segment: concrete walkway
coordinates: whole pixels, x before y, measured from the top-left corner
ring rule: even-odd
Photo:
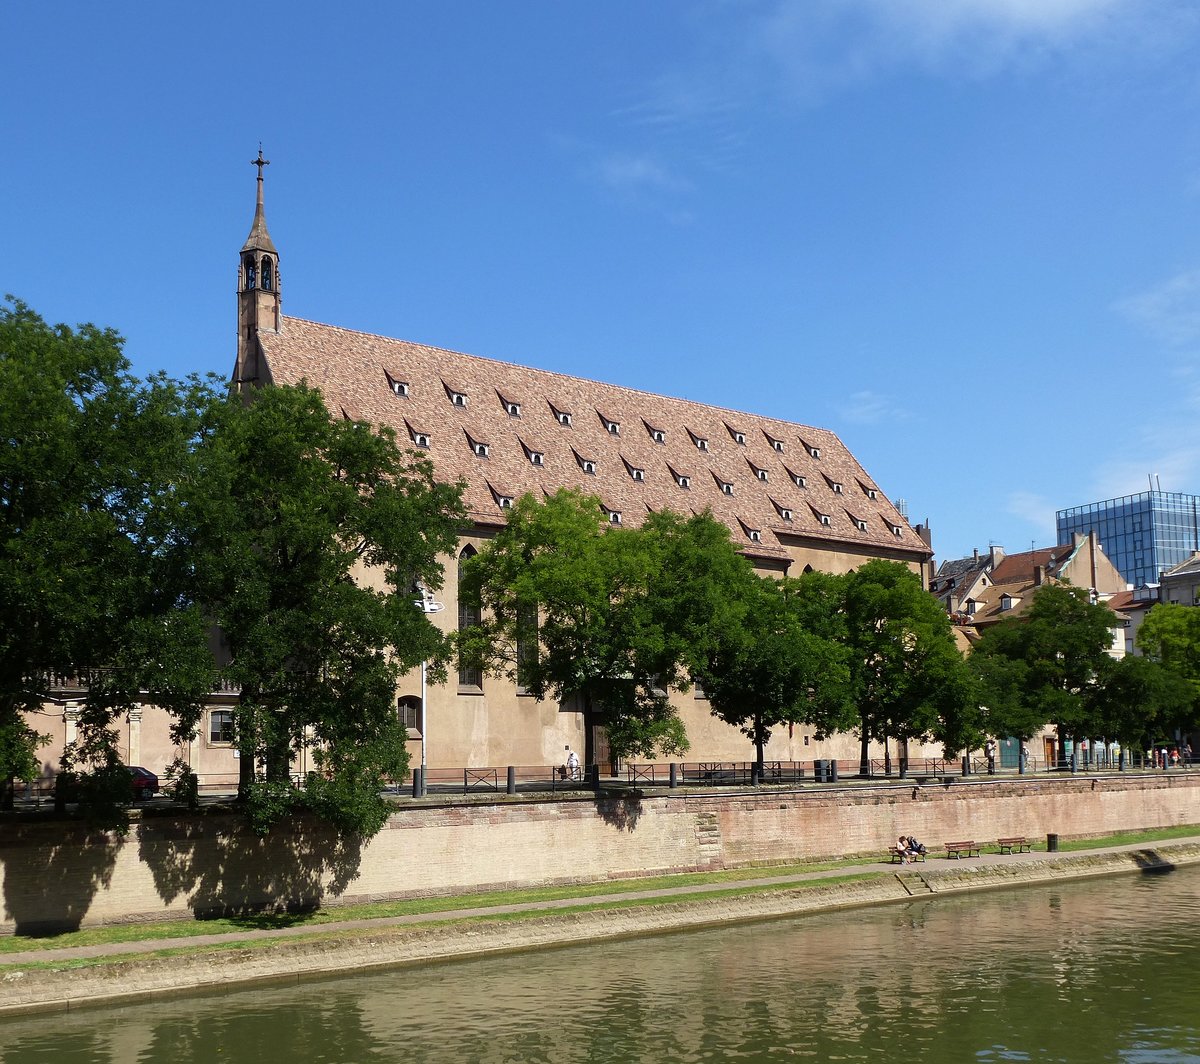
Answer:
[[[446,909],[427,913],[372,919],[346,920],[271,929],[254,929],[216,934],[142,940],[93,946],[54,948],[0,954],[0,968],[77,959],[114,958],[176,948],[222,945],[255,940],[273,940],[439,922],[483,916],[529,912],[547,913],[559,910],[598,907],[622,900],[672,900],[692,898],[743,887],[757,889],[786,886],[854,874],[885,871],[894,872],[951,871],[962,868],[1025,864],[1042,864],[1063,858],[1155,850],[1162,847],[1200,845],[1200,835],[1147,843],[1138,843],[1058,853],[1037,852],[1006,855],[997,854],[995,844],[987,844],[981,856],[954,860],[932,855],[927,862],[903,866],[885,861],[870,863],[848,863],[828,870],[777,876],[754,875],[755,870],[747,869],[745,878],[719,880],[712,883],[635,891],[606,892],[598,884],[597,893],[579,897],[515,904]]]

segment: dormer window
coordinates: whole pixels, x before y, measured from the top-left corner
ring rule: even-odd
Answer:
[[[645,426],[653,442],[659,444],[665,444],[665,431],[660,428],[656,428],[649,423],[644,421]]]
[[[645,473],[643,468],[632,465],[628,461],[623,459],[626,468],[632,480],[640,482],[644,480]]]
[[[385,372],[385,377],[387,381],[389,389],[395,396],[406,398],[409,396],[409,384],[404,381],[398,380]]]
[[[767,469],[755,466],[753,463],[748,463],[752,471],[757,479],[762,482],[769,482],[769,474]]]
[[[569,412],[556,408],[553,404],[549,404],[553,415],[560,425],[568,427],[572,425],[572,417]]]
[[[672,471],[672,474],[678,486],[684,489],[690,489],[690,476]]]
[[[748,529],[748,536],[750,541],[756,543],[761,542],[761,532],[757,529]]]
[[[594,460],[587,459],[577,454],[576,455],[577,461],[581,469],[585,474],[592,475],[596,475],[596,464]]]
[[[718,481],[722,493],[728,496],[732,496],[734,493],[734,486],[731,482]]]
[[[788,469],[788,474],[793,483],[798,487],[803,488],[807,488],[807,480],[805,476],[796,473]]]
[[[830,485],[834,493],[839,494],[843,494],[843,487],[842,483],[834,481],[830,481]]]
[[[521,417],[521,407],[520,403],[506,400],[504,403],[504,408],[507,414],[511,417],[517,418]]]
[[[468,405],[468,399],[466,393],[454,389],[446,385],[446,392],[451,402],[455,407],[464,408]]]
[[[514,501],[513,497],[505,495],[496,494],[495,498],[498,506],[502,509],[510,509],[513,507]]]
[[[855,518],[854,522],[857,529],[864,532],[868,530],[867,522],[861,519]]]
[[[784,445],[782,440],[774,437],[769,434],[764,432],[764,435],[774,451],[781,453],[784,451]]]
[[[544,454],[541,452],[535,451],[531,451],[527,453],[531,464],[539,467],[544,466]]]
[[[831,524],[831,520],[830,515],[824,514],[820,514],[819,517],[820,523],[824,526],[828,526]]]
[[[898,525],[892,525],[891,529],[894,536],[898,537],[902,536],[902,527]]]
[[[1007,593],[1002,595],[1000,601],[1000,611],[1007,611],[1012,609],[1014,602],[1013,597]]]
[[[604,509],[610,524],[619,525],[622,523],[622,516],[620,511]]]
[[[473,439],[469,434],[467,438],[470,446],[473,452],[477,457],[484,458],[488,458],[490,453],[490,447],[487,443]]]
[[[601,420],[607,432],[612,435],[616,436],[620,434],[620,427],[619,423],[608,419],[601,415]]]
[[[704,437],[700,437],[693,433],[692,434],[689,429],[689,434],[698,450],[702,452],[707,452],[709,448],[708,440]]]
[[[793,512],[790,508],[782,507],[777,507],[777,511],[781,519],[786,522],[791,522],[793,519]]]
[[[412,442],[418,447],[426,449],[430,448],[430,437],[428,434],[415,431],[411,433]]]
[[[819,447],[811,446],[807,448],[811,458],[816,459],[821,459],[821,452]]]
[[[874,500],[878,499],[878,493],[876,489],[872,487],[868,487],[864,485],[863,487],[865,493],[869,499]]]
[[[733,440],[738,446],[746,446],[746,439],[745,435],[742,431],[733,429],[732,427],[727,426],[728,429]]]

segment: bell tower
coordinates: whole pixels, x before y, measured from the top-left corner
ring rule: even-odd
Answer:
[[[257,158],[251,161],[258,168],[256,209],[250,233],[240,252],[237,289],[238,321],[237,359],[234,371],[234,384],[243,390],[269,383],[264,379],[266,371],[259,340],[261,333],[279,333],[281,326],[281,305],[278,254],[267,229],[264,207],[264,167],[270,163],[263,157],[260,145]]]

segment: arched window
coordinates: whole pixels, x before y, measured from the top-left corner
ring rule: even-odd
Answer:
[[[248,255],[243,259],[244,287],[246,290],[255,289],[256,277],[255,263],[253,257]]]
[[[261,285],[262,289],[269,291],[273,289],[273,273],[272,262],[270,258],[264,257],[261,266]]]
[[[478,602],[470,601],[464,592],[464,562],[477,554],[473,546],[467,545],[460,554],[458,564],[458,594],[459,612],[458,627],[460,631],[479,624],[481,620],[481,610]],[[458,679],[459,687],[482,688],[483,680],[482,669],[475,665],[460,665]]]
[[[419,696],[409,695],[397,698],[397,718],[400,726],[419,735],[421,728],[421,700]]]

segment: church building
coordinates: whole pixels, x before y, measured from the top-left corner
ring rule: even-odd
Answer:
[[[707,509],[730,529],[734,543],[763,574],[798,575],[809,568],[841,573],[876,558],[900,561],[926,577],[932,550],[838,437],[828,430],[328,325],[283,315],[280,256],[266,226],[260,151],[256,209],[249,236],[241,249],[237,299],[238,335],[234,381],[244,389],[305,383],[321,392],[332,415],[392,427],[400,440],[431,459],[438,480],[465,483],[464,501],[470,522],[456,557],[445,559],[444,610],[431,618],[445,629],[473,621],[471,608],[458,602],[458,568],[505,523],[506,509],[527,492],[541,497],[567,486],[597,497],[613,525],[638,525],[649,511],[669,509],[686,515]],[[582,717],[572,707],[538,703],[505,680],[467,669],[428,690],[425,710],[429,767],[556,765],[566,745],[583,750]],[[713,717],[701,694],[677,696],[692,746],[688,760],[751,760],[753,748],[741,733]],[[771,760],[858,759],[857,739],[849,735],[818,741],[800,726],[773,736],[767,751]],[[397,696],[415,743],[421,714],[417,676]]]

